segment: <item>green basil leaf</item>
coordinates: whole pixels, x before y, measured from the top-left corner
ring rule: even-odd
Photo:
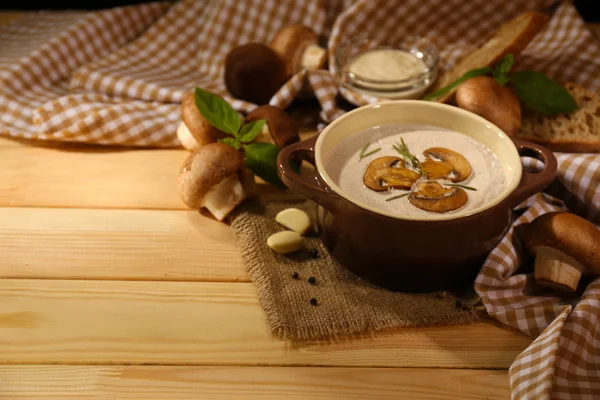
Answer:
[[[221,143],[223,143],[233,147],[236,149],[240,149],[241,145],[241,143],[239,139],[231,137],[228,137],[217,140]]]
[[[277,173],[277,159],[280,149],[278,146],[268,143],[251,143],[253,144],[244,145],[245,157],[245,163],[254,173],[265,181],[272,184],[277,187],[282,188],[286,187],[280,179]]]
[[[548,115],[552,115],[560,113],[566,113],[574,111],[579,108],[576,101],[568,91],[562,86],[544,74],[532,71],[521,71],[510,74],[509,80],[513,87],[517,96],[524,105],[532,110]]]
[[[199,88],[195,88],[195,104],[202,116],[214,127],[226,133],[236,136],[241,126],[241,118],[239,114],[221,97],[212,93]]]
[[[241,129],[238,136],[240,141],[243,143],[248,143],[255,139],[262,130],[267,120],[262,119],[245,124]]]
[[[514,63],[514,56],[510,53],[504,56],[494,67],[493,76],[500,85],[504,86],[508,81],[508,75]]]
[[[458,86],[465,81],[473,77],[485,75],[493,70],[489,67],[484,67],[482,68],[474,69],[467,72],[462,76],[453,82],[446,86],[424,97],[423,100],[432,100],[448,93],[455,89]]]

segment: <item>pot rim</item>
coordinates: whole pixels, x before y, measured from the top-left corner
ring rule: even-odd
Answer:
[[[520,155],[515,145],[507,134],[495,125],[483,118],[469,111],[454,106],[422,100],[391,100],[363,106],[349,112],[336,119],[320,132],[314,147],[316,170],[325,183],[339,196],[358,207],[396,220],[417,221],[447,221],[460,219],[484,212],[498,205],[510,197],[518,186],[522,176],[522,166],[521,162],[511,166],[516,176],[503,193],[485,204],[467,212],[451,214],[436,214],[425,218],[395,215],[367,204],[351,197],[336,184],[326,171],[321,155],[321,148],[327,134],[344,120],[357,114],[369,112],[373,109],[384,107],[394,107],[409,104],[417,104],[422,107],[431,108],[434,113],[436,109],[445,109],[455,113],[460,118],[470,119],[482,125],[496,130],[501,139],[506,143],[508,150],[520,161]]]

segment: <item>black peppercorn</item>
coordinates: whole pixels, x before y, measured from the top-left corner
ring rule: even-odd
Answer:
[[[462,308],[463,304],[460,300],[456,300],[455,305],[456,308]]]
[[[295,280],[299,279],[299,275],[298,272],[293,272],[292,276],[291,274],[292,279],[296,279]]]
[[[319,253],[317,249],[311,249],[309,252],[311,258],[316,259],[320,257]]]
[[[310,303],[312,306],[316,306],[318,303],[316,298],[312,298],[310,299]]]
[[[312,285],[315,285],[316,283],[316,278],[311,276],[311,277],[308,278],[308,283]]]

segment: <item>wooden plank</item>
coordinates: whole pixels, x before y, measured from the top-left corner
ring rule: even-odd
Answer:
[[[463,326],[415,329],[332,343],[287,343],[274,340],[270,335],[263,311],[258,304],[253,285],[244,283],[142,282],[113,281],[0,280],[0,364],[146,364],[195,365],[282,365],[475,368],[508,368],[516,356],[530,343],[530,339],[516,331],[489,323],[480,323]]]
[[[158,398],[168,400],[194,400],[201,399],[228,400],[234,399],[255,400],[273,399],[302,400],[308,399],[331,400],[413,400],[476,399],[503,400],[509,398],[508,377],[506,371],[473,370],[361,368],[229,367],[143,367],[121,366],[0,366],[0,400],[82,399],[139,399]]]
[[[179,197],[176,183],[176,179],[180,166],[188,153],[183,150],[126,150],[93,148],[83,149],[61,148],[12,147],[0,147],[0,206],[112,208],[161,209],[187,209]]]
[[[20,208],[0,208],[0,278],[89,279],[217,281],[229,282],[249,280],[243,265],[236,240],[230,227],[196,211],[52,209]]]
[[[184,150],[121,149],[77,144],[45,143],[36,142],[44,147],[34,147],[27,145],[0,145],[0,207],[62,207],[87,208],[155,209],[187,210],[179,197],[176,181],[180,166],[189,153]],[[280,196],[283,192],[269,185],[261,184],[261,191],[268,195]],[[303,137],[311,136],[315,132],[306,132]]]

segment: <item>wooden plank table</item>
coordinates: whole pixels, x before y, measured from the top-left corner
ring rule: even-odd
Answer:
[[[199,212],[187,210],[178,197],[174,179],[187,152],[180,150],[128,150],[76,145],[21,142],[0,138],[0,355],[0,399],[266,399],[505,399],[509,397],[507,368],[532,339],[490,320],[465,326],[404,330],[336,343],[290,343],[273,340],[241,260],[231,229]],[[6,14],[1,14],[0,23],[9,19]]]

